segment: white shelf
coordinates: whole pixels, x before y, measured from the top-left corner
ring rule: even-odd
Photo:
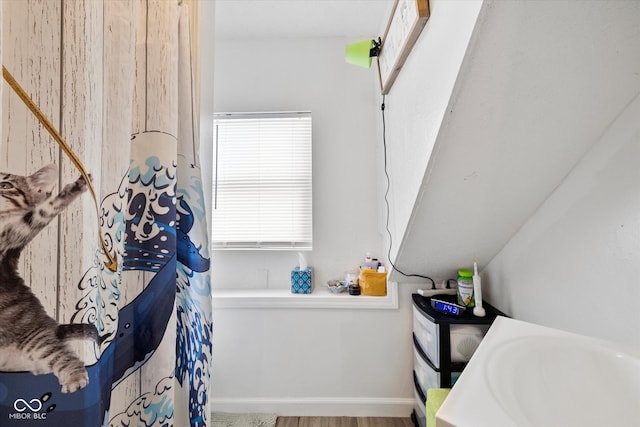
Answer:
[[[312,294],[292,294],[289,289],[225,289],[213,290],[213,309],[258,308],[270,309],[275,308],[306,308],[329,309],[398,309],[398,291],[396,282],[387,282],[387,296],[353,296],[345,292],[337,294],[332,293],[323,286],[315,286]]]

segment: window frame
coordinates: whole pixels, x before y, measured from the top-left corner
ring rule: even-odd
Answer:
[[[211,245],[213,250],[260,250],[309,251],[313,249],[313,168],[312,153],[313,149],[312,116],[311,111],[293,111],[275,112],[266,112],[214,113],[214,146],[212,164],[213,169],[212,184],[212,209],[211,218],[212,222]],[[302,211],[301,215],[291,214],[291,223],[302,222],[298,229],[296,224],[291,224],[291,239],[281,238],[277,239],[216,239],[216,213],[220,191],[219,161],[221,155],[220,151],[219,128],[221,122],[231,122],[237,120],[254,120],[267,122],[272,121],[271,125],[277,126],[276,120],[286,120],[289,119],[301,119],[300,125],[304,134],[301,160],[305,165],[303,175],[299,180],[289,177],[289,183],[296,182],[286,188],[291,193],[296,193],[295,186],[300,187]],[[263,195],[267,190],[262,189],[264,180],[257,180],[255,186],[246,186]],[[300,142],[291,137],[290,145]],[[299,152],[291,146],[288,153]],[[262,214],[256,214],[253,219],[262,218]],[[297,161],[288,157],[288,162]],[[277,163],[282,167],[286,162]],[[296,235],[296,230],[304,231]],[[262,141],[253,144],[266,144]],[[272,190],[278,192],[282,190]]]

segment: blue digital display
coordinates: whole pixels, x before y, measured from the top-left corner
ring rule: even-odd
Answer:
[[[441,312],[458,316],[462,314],[463,308],[455,304],[445,302],[445,301],[436,300],[432,300],[432,307],[436,310]]]

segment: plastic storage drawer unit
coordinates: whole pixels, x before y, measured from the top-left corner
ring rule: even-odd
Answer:
[[[461,373],[457,371],[452,372],[446,369],[441,370],[434,367],[423,352],[417,343],[414,334],[414,371],[418,385],[423,394],[426,396],[428,388],[449,388],[454,385]]]
[[[465,363],[469,361],[473,353],[488,330],[498,311],[488,305],[487,316],[483,318],[474,317],[469,309],[460,317],[452,317],[436,312],[430,305],[430,299],[413,293],[413,332],[419,345],[435,368],[440,368],[444,360],[445,365],[452,363]],[[445,300],[453,298],[445,295],[437,298]]]
[[[438,324],[431,321],[422,314],[414,304],[413,309],[413,333],[422,349],[437,368],[439,365],[439,343],[440,341]]]

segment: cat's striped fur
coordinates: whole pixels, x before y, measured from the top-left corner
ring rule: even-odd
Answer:
[[[62,387],[62,392],[72,392],[82,388],[88,383],[88,377],[84,364],[68,346],[68,340],[75,338],[89,338],[99,342],[98,332],[93,324],[59,324],[45,312],[44,307],[19,275],[17,266],[21,251],[33,238],[75,199],[87,189],[86,181],[81,177],[74,182],[65,186],[57,196],[52,196],[51,191],[58,177],[56,165],[47,165],[29,177],[0,173],[0,371],[29,371],[35,374],[53,373],[58,379]]]

